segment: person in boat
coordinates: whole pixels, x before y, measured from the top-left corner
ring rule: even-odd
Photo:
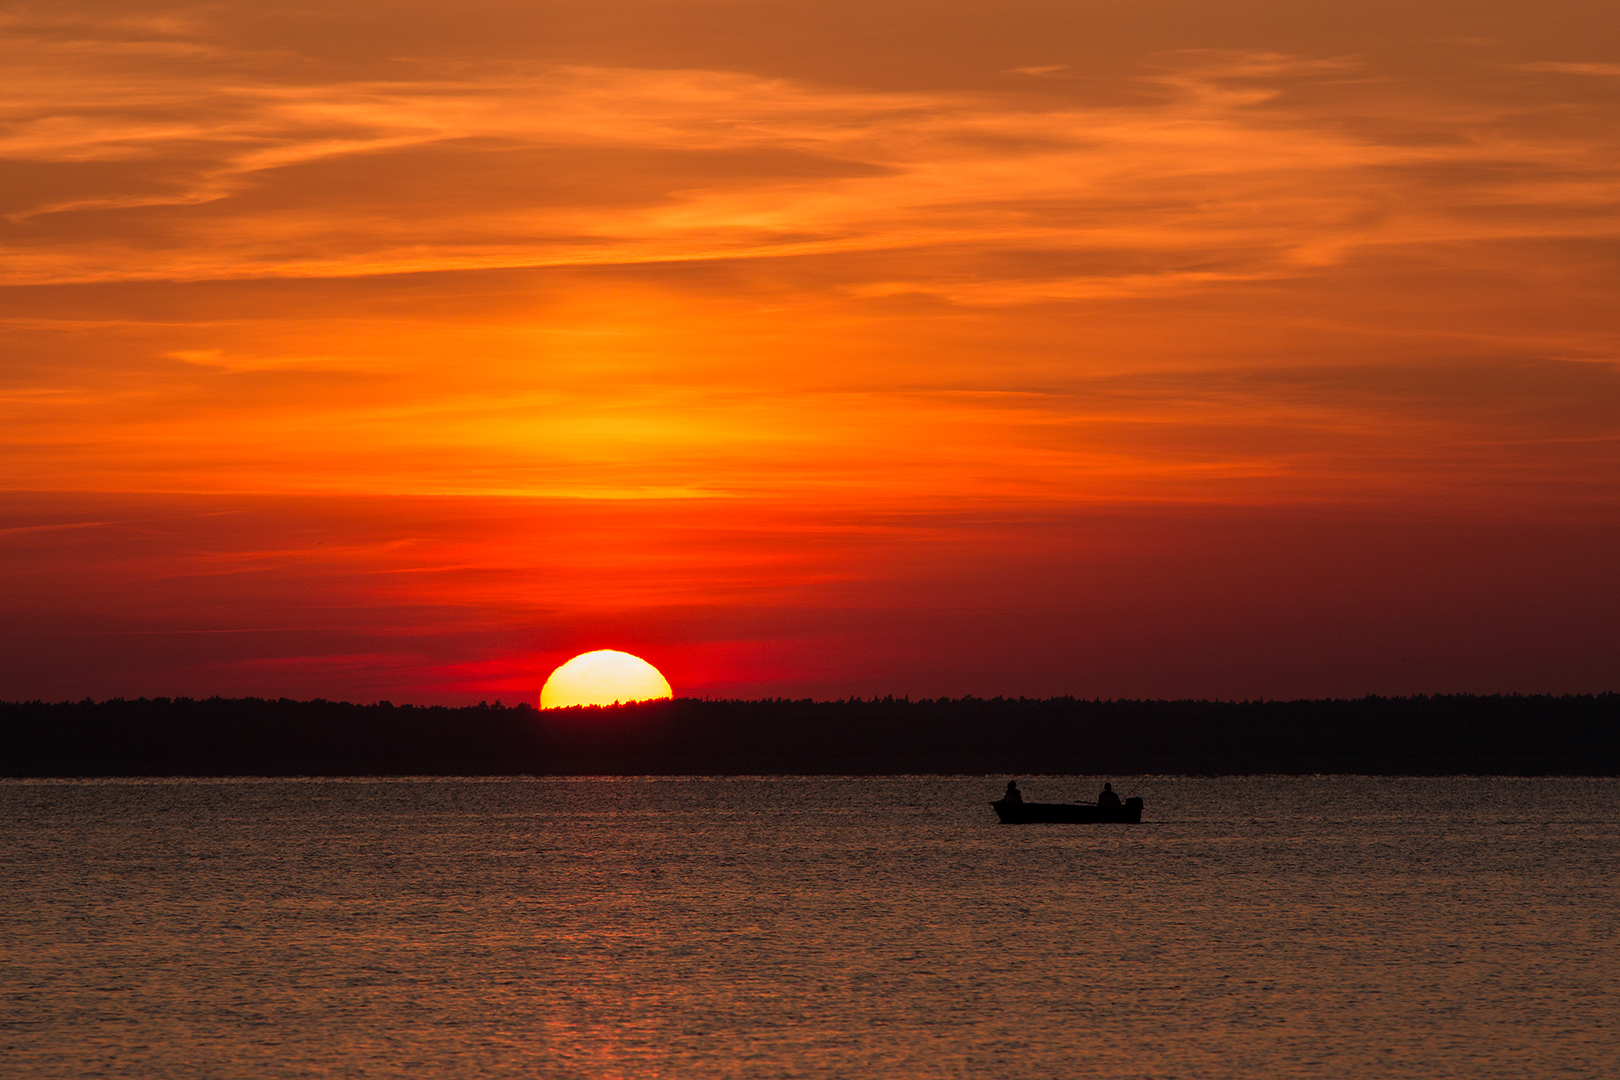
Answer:
[[[1010,780],[1007,785],[1003,800],[1009,803],[1023,803],[1023,796],[1015,781]]]
[[[1104,787],[1098,798],[1097,803],[1098,807],[1111,808],[1121,807],[1122,803],[1118,795],[1112,790],[1111,783],[1105,783]]]

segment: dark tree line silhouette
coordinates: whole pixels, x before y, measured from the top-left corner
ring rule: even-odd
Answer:
[[[1438,696],[1253,702],[1033,699],[678,700],[620,706],[546,711],[497,703],[457,708],[260,699],[173,699],[0,703],[0,776],[224,775],[813,774],[1365,774],[1620,775],[1620,693],[1592,696]]]

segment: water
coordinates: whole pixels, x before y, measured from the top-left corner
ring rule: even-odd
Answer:
[[[1116,778],[1116,788],[1148,799],[1142,826],[998,826],[987,805],[1005,778],[743,779],[99,781],[1,783],[0,1071],[15,1077],[539,1076],[544,1077],[1449,1077],[1600,1076],[1620,1073],[1620,891],[1620,781],[1604,779]],[[1029,799],[1090,797],[1100,784],[1089,779],[1022,778]]]

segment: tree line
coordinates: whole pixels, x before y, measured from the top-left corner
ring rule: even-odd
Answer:
[[[0,703],[0,776],[270,775],[1129,774],[1620,775],[1620,693],[1569,696],[1459,695],[1280,701],[1024,699],[677,700],[605,707],[550,710],[487,703],[459,708],[278,699],[171,698]]]

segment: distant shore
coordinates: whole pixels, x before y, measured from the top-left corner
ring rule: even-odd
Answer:
[[[1620,693],[1564,696],[1440,696],[1251,702],[972,698],[911,701],[892,698],[825,702],[681,699],[622,706],[541,711],[531,706],[422,707],[279,699],[148,699],[66,703],[0,703],[0,776],[672,775],[1117,774],[1620,775]]]

